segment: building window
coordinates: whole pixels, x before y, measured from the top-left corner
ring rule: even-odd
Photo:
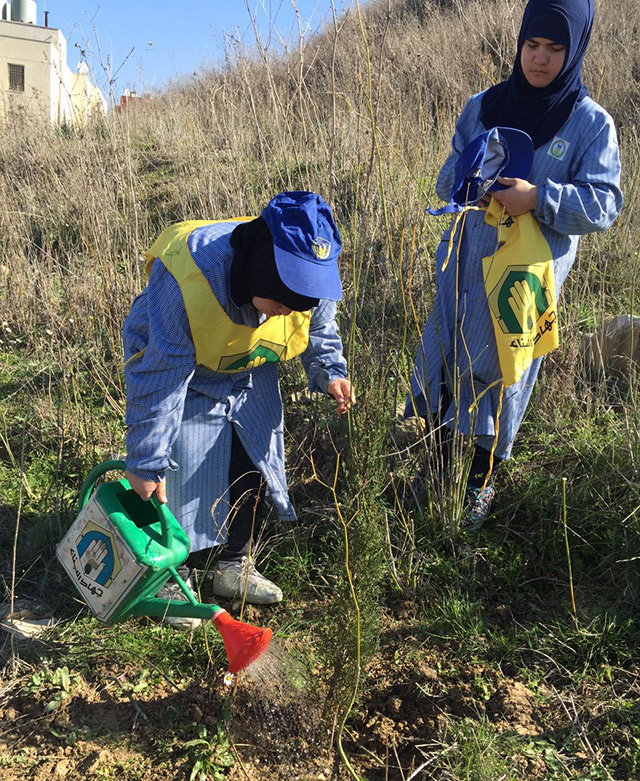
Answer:
[[[10,64],[8,65],[9,71],[9,86],[10,90],[24,92],[25,88],[25,82],[24,65]]]

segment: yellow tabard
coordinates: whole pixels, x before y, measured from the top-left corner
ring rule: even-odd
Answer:
[[[156,259],[161,261],[179,285],[189,322],[197,363],[217,372],[234,373],[249,370],[265,363],[289,360],[303,352],[308,345],[311,311],[292,313],[286,316],[273,316],[255,328],[236,324],[228,317],[190,253],[187,239],[196,228],[218,222],[247,221],[254,218],[247,217],[230,220],[181,222],[166,228],[145,255],[147,259],[146,272],[148,277]]]
[[[559,346],[559,339],[553,261],[550,249],[537,221],[530,211],[516,218],[505,214],[502,206],[492,197],[485,215],[485,222],[498,228],[498,248],[494,255],[483,258],[483,273],[487,298],[495,332],[503,385],[508,386],[518,381],[532,361]]]

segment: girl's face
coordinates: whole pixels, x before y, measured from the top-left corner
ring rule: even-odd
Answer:
[[[560,72],[564,64],[566,53],[566,47],[549,39],[538,37],[526,39],[521,51],[521,67],[527,81],[532,87],[539,88],[547,87],[556,77]]]
[[[272,299],[255,296],[252,299],[252,304],[258,311],[267,316],[267,318],[279,315],[287,315],[291,314],[292,310],[284,305]]]

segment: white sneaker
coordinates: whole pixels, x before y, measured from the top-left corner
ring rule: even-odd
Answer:
[[[187,598],[180,586],[174,581],[170,579],[160,590],[157,595],[157,598],[163,599],[175,602],[188,602]],[[176,616],[169,616],[167,615],[163,617],[162,622],[182,631],[193,631],[203,622],[198,618]],[[193,585],[191,576],[184,579],[186,584],[193,593]]]
[[[279,587],[259,573],[251,560],[246,555],[239,560],[225,561],[218,560],[213,571],[213,593],[217,596],[233,598],[244,598],[246,593],[246,601],[253,604],[273,604],[282,601],[283,595]]]

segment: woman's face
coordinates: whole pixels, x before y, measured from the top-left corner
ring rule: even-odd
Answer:
[[[527,81],[532,87],[539,88],[547,87],[556,77],[560,72],[564,64],[566,53],[566,47],[549,39],[538,37],[526,39],[521,51],[521,67]]]
[[[253,306],[260,312],[268,317],[280,315],[289,315],[293,310],[278,302],[272,299],[255,296],[252,299]]]

